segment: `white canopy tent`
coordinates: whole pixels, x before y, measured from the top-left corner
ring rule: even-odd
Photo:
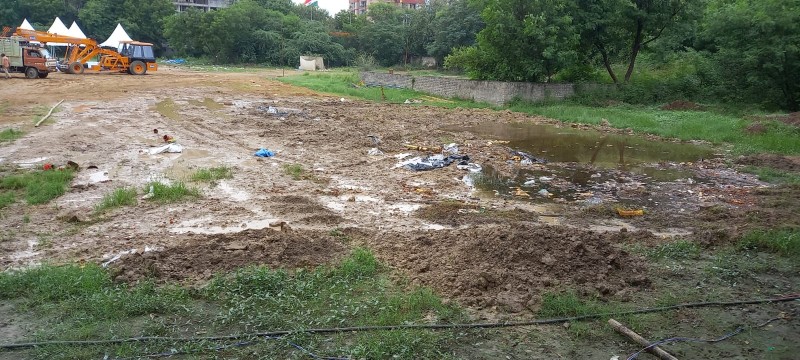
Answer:
[[[120,41],[133,41],[129,36],[124,29],[121,24],[118,23],[117,27],[115,29],[106,41],[100,44],[101,47],[108,47],[119,48]]]
[[[48,33],[61,35],[68,36],[69,30],[62,22],[59,17],[56,17],[52,25],[47,31]],[[47,43],[47,45],[52,46],[66,46],[69,44],[63,43]]]
[[[29,23],[27,19],[24,19],[22,23],[19,27],[26,30],[34,30],[34,29],[30,23]]]
[[[74,20],[72,24],[68,30],[67,36],[69,36],[75,38],[86,39],[87,37],[86,36]]]

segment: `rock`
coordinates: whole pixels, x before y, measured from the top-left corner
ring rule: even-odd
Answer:
[[[548,266],[551,266],[555,264],[556,263],[556,259],[551,255],[549,254],[547,254],[541,258],[540,261],[544,264]]]
[[[73,209],[69,210],[66,210],[59,213],[56,218],[63,221],[70,223],[76,223],[87,222],[88,218],[87,214],[91,212],[85,211],[81,211],[78,209]]]
[[[606,127],[610,127],[611,125],[611,124],[607,119],[603,118],[600,122],[600,126]]]

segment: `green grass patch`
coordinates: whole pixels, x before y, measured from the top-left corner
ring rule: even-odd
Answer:
[[[24,134],[25,133],[19,130],[9,128],[2,131],[0,131],[0,142],[12,141],[17,139],[23,136]]]
[[[743,236],[737,244],[740,249],[753,249],[775,253],[784,256],[800,259],[800,229],[795,228],[783,229],[759,230],[752,231]]]
[[[287,164],[283,165],[284,172],[295,180],[302,180],[304,176],[305,172],[305,170],[302,165],[298,164]]]
[[[191,180],[201,182],[214,182],[225,179],[232,179],[233,177],[232,169],[228,167],[215,167],[211,168],[206,168],[200,169],[191,175]]]
[[[111,209],[126,206],[135,206],[137,203],[137,193],[135,189],[131,188],[116,188],[114,191],[105,195],[99,204],[95,208],[96,213],[102,213]]]
[[[458,308],[444,304],[431,290],[394,285],[383,267],[367,249],[356,249],[337,265],[297,271],[275,270],[264,267],[251,267],[216,276],[205,288],[192,290],[171,286],[156,286],[151,280],[129,285],[114,283],[108,271],[97,266],[44,266],[23,271],[0,273],[0,299],[15,306],[14,315],[32,329],[34,340],[79,340],[120,338],[134,336],[198,336],[233,334],[283,329],[422,323],[442,323],[463,321],[465,316]],[[221,358],[251,358],[257,354],[268,354],[268,358],[302,358],[308,355],[287,344],[287,339],[317,354],[358,359],[393,358],[451,358],[446,350],[457,336],[457,332],[421,330],[349,333],[322,335],[292,335],[284,339],[261,339],[247,347],[233,347],[215,352],[214,348],[229,342],[202,342],[188,343],[154,342],[99,346],[41,346],[31,350],[31,357],[53,359],[119,357],[137,357],[172,350],[211,354]]]
[[[645,255],[650,258],[655,260],[664,259],[680,260],[685,259],[693,259],[699,256],[701,249],[697,244],[691,241],[682,239],[669,243],[663,244],[644,250]]]
[[[276,79],[282,82],[307,88],[326,93],[373,101],[383,101],[391,103],[402,103],[406,100],[413,99],[423,99],[422,103],[409,105],[434,105],[451,108],[456,107],[467,107],[474,108],[491,107],[487,104],[461,100],[452,100],[435,96],[431,97],[427,94],[409,89],[400,89],[384,87],[383,92],[386,98],[382,97],[380,87],[369,87],[363,86],[357,87],[353,86],[360,83],[359,73],[351,72],[331,72],[315,74],[304,73],[304,75],[289,76]]]
[[[0,209],[2,209],[12,204],[16,201],[16,195],[12,192],[1,192],[0,195]]]
[[[762,181],[774,184],[800,184],[800,173],[784,171],[768,167],[746,166],[742,170],[755,175]]]
[[[184,201],[190,199],[195,199],[201,196],[199,189],[188,187],[182,182],[175,182],[168,185],[161,182],[151,182],[145,186],[144,190],[149,195],[146,195],[148,200],[163,203],[170,203]]]
[[[73,171],[69,170],[37,170],[29,172],[6,176],[0,179],[0,189],[24,191],[27,203],[33,205],[46,203],[64,194],[74,175]]]
[[[602,119],[607,119],[614,128],[631,128],[638,132],[648,133],[670,138],[685,140],[704,140],[716,144],[728,143],[733,145],[734,152],[739,154],[758,153],[764,152],[788,154],[800,154],[800,132],[795,128],[776,122],[771,122],[763,134],[751,134],[746,131],[746,126],[750,124],[748,120],[738,117],[703,111],[666,111],[652,107],[625,105],[602,107],[594,107],[564,102],[552,104],[535,104],[517,103],[510,106],[511,110],[548,117],[570,123],[599,124]]]

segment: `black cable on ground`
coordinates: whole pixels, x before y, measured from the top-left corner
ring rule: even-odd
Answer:
[[[640,354],[662,344],[668,344],[680,342],[699,342],[712,344],[726,340],[743,332],[747,328],[740,326],[734,331],[715,339],[703,339],[679,337],[675,337],[662,340],[653,343],[628,357],[627,360],[636,360]],[[751,327],[751,329],[755,329],[763,327],[772,322],[786,318],[781,316],[781,317],[772,318],[758,325]]]
[[[417,324],[345,327],[292,330],[286,330],[218,336],[196,337],[168,337],[150,336],[103,340],[65,341],[50,341],[0,344],[0,349],[18,349],[49,345],[97,345],[155,341],[181,342],[235,340],[257,337],[278,337],[295,334],[320,334],[350,332],[398,330],[415,329],[420,330],[499,328],[537,325],[558,324],[567,322],[615,316],[659,312],[688,308],[711,307],[727,307],[741,305],[786,302],[800,299],[800,293],[777,298],[724,302],[707,302],[687,303],[670,306],[646,308],[628,311],[605,313],[589,314],[577,316],[514,322],[435,324]]]

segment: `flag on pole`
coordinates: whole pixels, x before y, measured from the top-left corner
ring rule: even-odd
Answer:
[[[318,7],[319,7],[318,2],[318,0],[305,0],[304,3],[305,6]]]

